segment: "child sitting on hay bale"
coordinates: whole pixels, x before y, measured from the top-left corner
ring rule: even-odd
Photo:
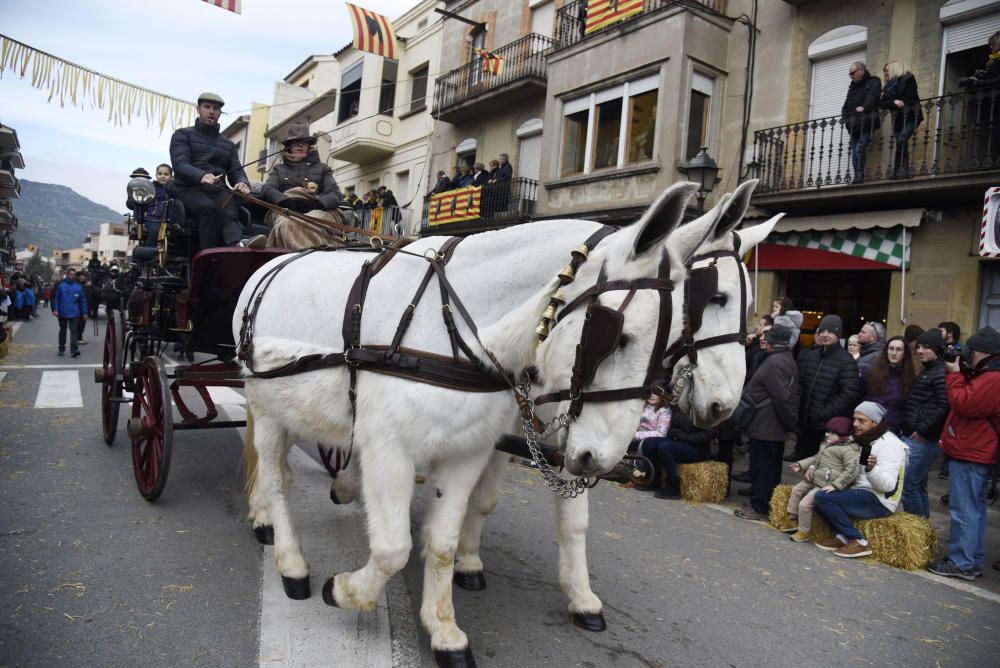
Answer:
[[[859,475],[861,448],[851,437],[852,423],[847,417],[834,417],[826,423],[826,437],[816,455],[791,464],[790,469],[795,472],[805,471],[804,480],[793,487],[787,506],[788,517],[779,530],[786,533],[792,533],[791,540],[798,542],[807,542],[811,530],[816,493],[821,490],[826,491],[842,490],[852,485]]]

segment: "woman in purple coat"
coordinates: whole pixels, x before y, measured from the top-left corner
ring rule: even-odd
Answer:
[[[922,370],[922,365],[907,345],[903,337],[896,336],[889,339],[886,346],[872,364],[862,373],[863,400],[875,402],[885,407],[887,412],[885,419],[891,432],[898,435],[902,424],[902,407],[914,384],[915,380]]]

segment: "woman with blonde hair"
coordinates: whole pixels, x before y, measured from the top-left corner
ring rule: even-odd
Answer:
[[[909,140],[924,119],[920,104],[917,82],[906,64],[898,60],[891,60],[884,65],[883,72],[885,81],[883,86],[880,107],[888,110],[892,118],[893,137],[895,144],[895,151],[893,164],[888,173],[889,179],[910,178],[912,174],[909,168]]]

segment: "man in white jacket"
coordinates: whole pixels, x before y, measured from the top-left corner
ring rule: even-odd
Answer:
[[[841,491],[818,491],[815,498],[816,509],[830,525],[836,537],[815,544],[822,549],[833,551],[836,556],[851,558],[867,556],[873,553],[863,534],[854,525],[851,519],[872,519],[886,517],[895,512],[902,494],[907,454],[906,445],[887,428],[885,407],[867,400],[856,407],[853,416],[855,440],[862,445],[862,461],[864,465],[853,485]]]

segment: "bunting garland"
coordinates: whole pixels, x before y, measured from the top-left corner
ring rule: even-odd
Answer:
[[[108,111],[108,120],[116,125],[128,123],[139,117],[144,117],[148,126],[158,121],[161,133],[169,121],[172,129],[193,124],[196,106],[192,103],[101,74],[0,34],[0,75],[11,70],[23,79],[29,78],[32,87],[49,92],[48,103],[57,97],[61,107],[68,101],[74,106],[96,108]]]

